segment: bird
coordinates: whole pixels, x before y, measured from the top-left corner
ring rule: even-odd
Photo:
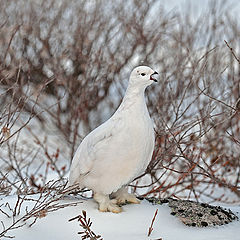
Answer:
[[[127,185],[138,176],[145,171],[152,157],[155,143],[155,135],[152,121],[149,114],[146,103],[144,93],[146,88],[154,82],[157,82],[156,75],[158,73],[147,66],[138,66],[131,71],[126,91],[121,103],[113,115],[106,121],[92,131],[82,140],[73,157],[69,176],[68,187],[76,185],[81,189],[85,188],[93,190],[93,198],[98,204],[99,211],[106,212],[120,213],[122,210],[121,204],[129,203],[139,204],[140,202],[134,194],[128,193]]]

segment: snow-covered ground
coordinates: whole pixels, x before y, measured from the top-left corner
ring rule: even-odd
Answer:
[[[14,235],[16,240],[40,240],[44,239],[51,240],[81,239],[81,235],[78,235],[78,232],[83,231],[76,220],[69,222],[68,220],[81,214],[84,209],[87,213],[87,217],[91,219],[92,223],[91,229],[98,235],[101,235],[104,240],[142,240],[147,239],[155,240],[159,239],[168,240],[240,240],[240,221],[235,221],[227,225],[216,227],[199,228],[189,227],[186,226],[175,217],[171,215],[169,207],[165,205],[153,205],[144,199],[139,205],[127,205],[123,206],[123,212],[119,214],[107,213],[102,213],[97,210],[97,204],[91,199],[89,200],[83,200],[75,206],[67,207],[59,210],[55,212],[49,213],[46,216],[39,219],[36,224],[31,227],[25,226],[9,232],[10,235]],[[153,230],[150,236],[148,238],[148,229],[150,226],[156,209],[159,210],[153,225]],[[231,210],[240,218],[240,206],[232,206]],[[10,197],[3,199],[11,204],[17,199]],[[62,200],[61,203],[69,203],[77,200]],[[7,218],[0,220],[6,222],[4,223],[10,222]]]

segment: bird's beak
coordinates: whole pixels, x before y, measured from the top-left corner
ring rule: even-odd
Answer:
[[[158,82],[156,78],[154,78],[154,75],[159,74],[155,71],[154,73],[150,75],[150,80],[153,80],[154,82]]]

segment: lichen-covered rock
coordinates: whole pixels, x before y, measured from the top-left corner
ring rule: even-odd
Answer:
[[[154,204],[168,204],[171,210],[171,215],[178,217],[185,225],[189,226],[198,227],[202,227],[222,225],[230,223],[234,220],[238,220],[238,218],[231,210],[223,209],[222,207],[209,205],[210,204],[200,203],[188,200],[181,200],[169,198],[167,199],[147,198],[148,201]]]

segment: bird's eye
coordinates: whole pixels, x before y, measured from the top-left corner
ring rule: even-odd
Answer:
[[[145,76],[146,74],[145,73],[141,73],[141,76]]]

